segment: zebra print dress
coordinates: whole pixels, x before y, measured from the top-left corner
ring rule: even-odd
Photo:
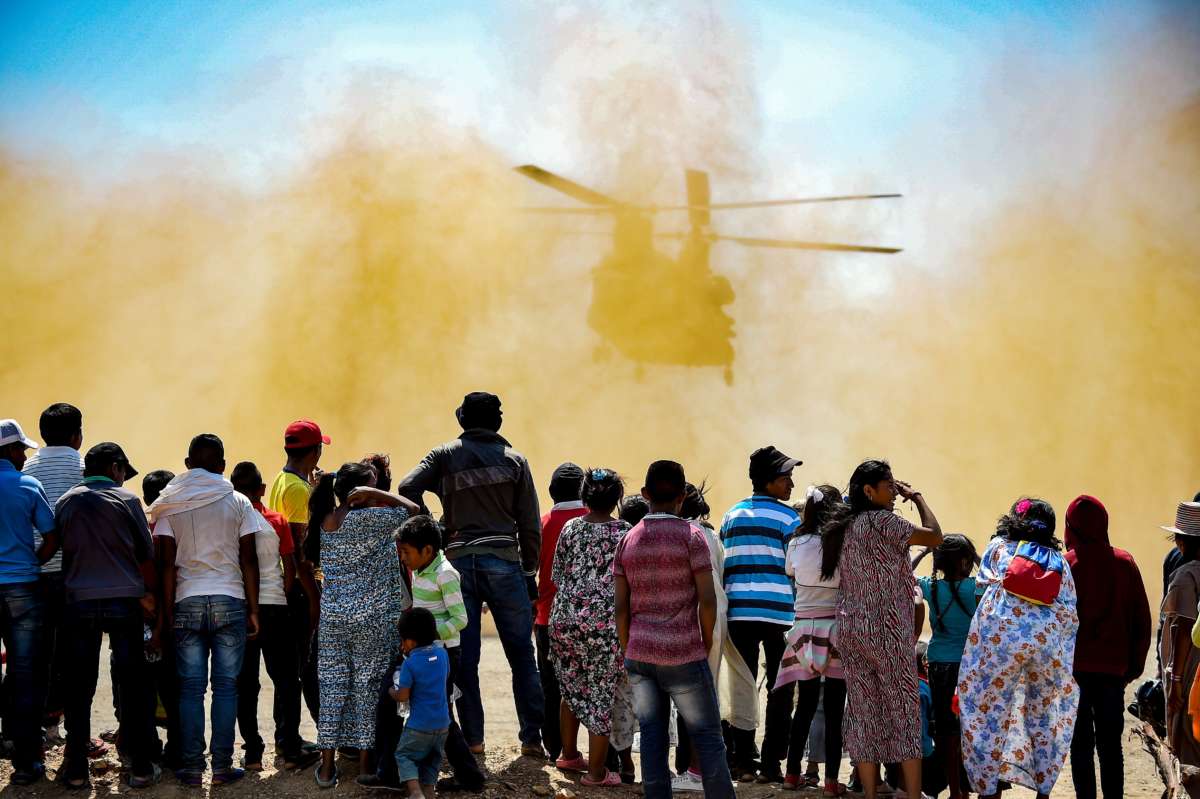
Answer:
[[[847,529],[840,562],[841,591],[838,608],[838,645],[846,673],[848,708],[845,718],[845,743],[852,762],[894,763],[922,757],[921,709],[915,660],[914,603],[914,581],[908,556],[908,544],[914,525],[890,511],[878,510],[858,514]]]

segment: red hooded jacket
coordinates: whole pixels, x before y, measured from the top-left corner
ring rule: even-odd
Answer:
[[[1144,668],[1152,633],[1149,604],[1140,572],[1132,556],[1124,550],[1110,546],[1108,535],[1108,513],[1100,501],[1085,494],[1074,500],[1067,510],[1065,530],[1066,556],[1077,588],[1079,624],[1073,671],[1077,673],[1095,673],[1119,676],[1128,682],[1140,676]]]

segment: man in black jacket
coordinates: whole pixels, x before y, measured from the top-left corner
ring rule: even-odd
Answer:
[[[462,658],[457,684],[462,695],[456,704],[464,734],[473,752],[483,752],[484,716],[479,685],[481,605],[488,604],[510,665],[523,756],[543,756],[541,732],[545,709],[532,641],[532,603],[537,597],[536,581],[541,535],[538,499],[527,461],[498,433],[502,420],[500,398],[485,392],[467,394],[455,415],[464,431],[458,438],[433,449],[399,484],[398,493],[419,503],[427,490],[440,498],[447,536],[446,555],[459,573],[469,621],[461,636]]]

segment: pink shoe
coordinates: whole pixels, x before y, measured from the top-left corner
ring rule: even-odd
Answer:
[[[582,785],[589,787],[618,787],[622,785],[620,774],[606,770],[604,779],[598,781],[594,781],[587,775],[583,776],[580,781]]]
[[[564,772],[587,773],[588,769],[588,763],[580,753],[572,759],[558,758],[555,763],[557,769]]]

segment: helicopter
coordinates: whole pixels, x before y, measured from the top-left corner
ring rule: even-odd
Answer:
[[[686,205],[652,205],[627,203],[532,164],[515,167],[515,172],[582,203],[581,207],[543,206],[522,209],[532,213],[611,216],[613,220],[611,250],[592,271],[593,290],[587,323],[605,342],[596,354],[604,358],[614,349],[636,364],[638,377],[646,365],[679,365],[723,368],[726,385],[733,385],[734,321],[724,308],[736,298],[730,281],[713,270],[709,259],[713,244],[730,243],[748,247],[882,254],[900,253],[900,248],[879,246],[722,235],[713,231],[711,215],[713,211],[897,198],[900,194],[866,194],[712,203],[708,172],[696,169],[685,169]],[[655,215],[686,211],[690,225],[685,232],[655,232]],[[664,254],[655,245],[656,238],[681,241],[677,257]]]

